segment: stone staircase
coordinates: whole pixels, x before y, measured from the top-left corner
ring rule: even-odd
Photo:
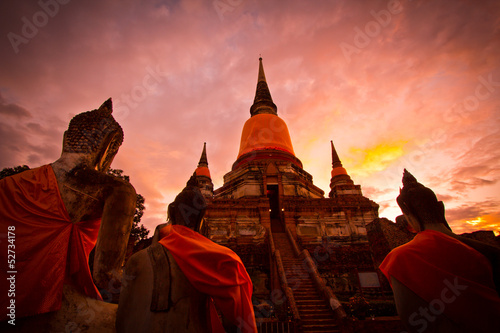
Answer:
[[[340,332],[340,331],[334,320],[334,314],[326,300],[324,300],[318,292],[303,260],[295,257],[292,247],[286,233],[278,233],[274,232],[273,237],[275,247],[280,253],[288,284],[292,290],[301,320],[302,332],[316,333],[317,332]]]

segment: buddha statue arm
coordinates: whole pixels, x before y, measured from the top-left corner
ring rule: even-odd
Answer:
[[[134,188],[129,184],[121,181],[118,185],[114,185],[105,200],[99,234],[95,249],[95,253],[93,273],[95,283],[98,287],[103,288],[113,287],[108,284],[121,281],[121,271],[135,212],[136,202],[136,193]],[[119,287],[115,285],[114,288]]]

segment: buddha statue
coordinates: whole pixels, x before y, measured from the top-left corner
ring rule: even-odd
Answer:
[[[106,173],[123,140],[123,131],[112,115],[112,103],[110,98],[97,109],[76,115],[71,121],[67,130],[64,134],[62,154],[55,162],[5,178],[0,181],[0,193],[2,204],[0,211],[0,222],[5,230],[10,227],[16,235],[16,266],[12,268],[16,279],[15,313],[2,318],[2,330],[47,332],[60,331],[86,331],[113,332],[117,305],[103,302],[98,288],[107,289],[121,278],[121,270],[135,210],[136,192],[131,184]],[[88,264],[88,255],[95,246],[93,279]],[[3,306],[12,299],[1,298]]]
[[[195,175],[193,175],[183,190],[168,207],[168,224],[161,224],[156,229],[151,246],[132,255],[126,264],[116,320],[116,328],[118,333],[133,332],[236,332],[257,332],[251,300],[252,290],[252,283],[239,257],[230,249],[216,244],[198,233],[206,207],[205,200],[198,186]],[[216,308],[221,312],[222,323],[219,318]]]

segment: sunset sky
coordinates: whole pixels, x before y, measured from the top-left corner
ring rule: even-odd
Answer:
[[[63,134],[74,114],[97,108],[109,97],[113,98],[114,116],[124,129],[125,139],[112,167],[124,170],[138,192],[146,198],[146,210],[142,222],[150,229],[165,221],[167,205],[183,187],[197,165],[203,146],[207,142],[208,162],[215,188],[222,186],[224,177],[237,157],[241,132],[255,94],[258,70],[258,57],[262,55],[267,81],[279,115],[288,125],[295,153],[318,186],[328,195],[331,169],[330,139],[334,142],[341,160],[354,182],[362,187],[363,194],[380,205],[379,215],[393,220],[400,212],[395,200],[405,167],[421,182],[435,191],[447,208],[447,218],[454,231],[459,233],[482,229],[500,231],[500,2],[432,0],[372,1],[334,0],[300,1],[229,0],[119,1],[42,0],[38,1],[2,1],[0,5],[0,168],[26,164],[32,168],[55,161],[60,156]]]

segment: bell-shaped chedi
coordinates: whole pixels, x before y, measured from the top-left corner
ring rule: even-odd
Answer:
[[[351,178],[342,164],[332,141],[331,140],[332,160],[332,166],[330,186],[331,190],[329,194],[330,198],[338,197],[340,195],[352,194],[357,195],[361,195],[361,189],[359,185],[355,185]]]
[[[277,108],[272,99],[263,69],[262,58],[259,58],[259,67],[257,87],[254,102],[250,109],[251,118],[247,120],[243,127],[237,160],[233,166],[233,170],[239,167],[250,160],[274,158],[281,160],[293,162],[296,166],[302,168],[302,164],[298,158],[296,158],[286,123],[277,115]]]

